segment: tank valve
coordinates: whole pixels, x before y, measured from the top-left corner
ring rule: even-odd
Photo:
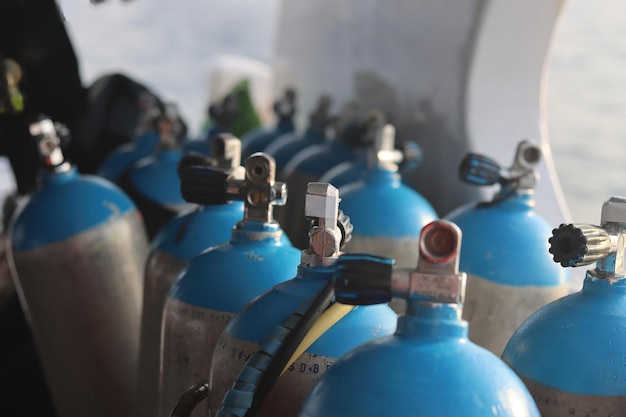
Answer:
[[[394,298],[441,303],[462,303],[465,290],[466,274],[458,272],[461,231],[455,224],[445,220],[433,221],[424,227],[420,235],[419,251],[420,255],[416,269],[393,269],[393,260],[372,255],[360,254],[347,254],[340,257],[335,266],[335,290],[337,301],[345,304],[360,305],[377,304],[387,302]]]
[[[330,116],[330,110],[332,103],[330,96],[324,95],[319,97],[317,104],[315,108],[309,117],[309,122],[310,128],[314,129],[321,132],[325,132],[329,126],[335,121],[334,117]]]
[[[175,149],[179,147],[179,143],[186,133],[186,129],[181,117],[178,107],[174,102],[164,103],[163,111],[157,119],[156,125],[160,138],[160,148],[165,149]]]
[[[61,141],[58,134],[57,129],[64,130],[64,126],[56,125],[49,119],[44,119],[30,124],[29,129],[31,135],[36,138],[37,142],[39,154],[45,167],[51,171],[56,172],[64,172],[70,170],[70,164],[66,162],[61,147]]]
[[[338,189],[327,183],[312,182],[308,184],[305,205],[305,216],[311,223],[309,234],[309,249],[302,252],[302,263],[308,266],[333,264],[339,255],[341,249],[351,238],[353,228],[348,216],[338,209],[340,199]]]
[[[601,226],[582,224],[563,224],[552,231],[552,235],[549,239],[550,246],[549,251],[553,256],[554,261],[565,267],[573,267],[587,265],[596,262],[596,269],[589,272],[599,278],[609,279],[615,277],[620,277],[624,275],[624,257],[626,226],[626,198],[620,197],[612,197],[602,206]]]
[[[421,149],[417,143],[412,141],[408,141],[403,144],[400,149],[396,149],[396,129],[390,124],[386,123],[385,115],[379,111],[373,111],[367,116],[366,120],[353,130],[358,137],[358,145],[367,147],[367,165],[370,169],[376,166],[392,171],[397,171],[400,166],[404,169],[411,169],[416,167],[422,162],[422,153]]]
[[[206,166],[193,166],[186,169],[181,180],[181,190],[185,200],[201,204],[224,204],[230,201],[237,200],[245,201],[245,210],[244,221],[255,221],[268,223],[273,221],[273,205],[285,205],[287,197],[287,187],[285,183],[275,181],[276,164],[273,158],[267,154],[255,153],[248,158],[245,163],[245,175],[240,169],[234,169],[229,172]]]
[[[182,179],[185,170],[193,166],[205,166],[217,168],[231,173],[241,168],[241,158],[242,148],[240,139],[228,133],[223,133],[215,136],[211,141],[211,157],[198,152],[189,152],[182,157],[178,165],[178,174]]]
[[[296,91],[292,88],[287,88],[284,93],[282,97],[274,103],[274,112],[279,118],[283,119],[287,119],[292,118],[296,110]]]
[[[535,188],[539,175],[536,171],[536,167],[540,161],[541,157],[541,150],[539,146],[527,140],[523,140],[518,144],[513,165],[507,169],[503,169],[495,160],[483,155],[472,153],[468,154],[461,162],[459,169],[459,178],[463,181],[472,185],[485,186],[500,184],[501,190],[491,203],[501,201],[519,189],[530,190]]]

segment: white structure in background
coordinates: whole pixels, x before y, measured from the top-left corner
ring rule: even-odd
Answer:
[[[209,66],[208,73],[208,91],[209,103],[220,101],[237,83],[243,79],[248,79],[250,83],[250,91],[255,109],[258,111],[261,122],[265,124],[269,123],[273,119],[274,81],[274,71],[268,64],[251,58],[235,55],[219,55],[212,60]]]
[[[544,119],[544,67],[551,43],[552,33],[566,0],[487,0],[476,2],[457,0],[289,0],[282,3],[276,50],[277,92],[292,84],[298,88],[300,116],[308,114],[320,93],[330,93],[339,105],[355,99],[363,113],[376,106],[389,113],[401,139],[417,139],[424,151],[424,162],[412,182],[433,204],[441,216],[485,192],[461,183],[457,176],[458,163],[468,151],[484,153],[506,164],[520,139],[529,138],[540,142],[545,156],[539,170],[542,177],[537,188],[537,209],[550,223],[556,225],[570,218],[553,165]]]

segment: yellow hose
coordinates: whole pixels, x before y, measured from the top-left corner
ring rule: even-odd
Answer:
[[[309,331],[305,336],[281,373],[281,375],[285,372],[298,357],[303,353],[318,339],[327,331],[340,320],[355,308],[356,306],[335,303],[321,314],[315,322]]]

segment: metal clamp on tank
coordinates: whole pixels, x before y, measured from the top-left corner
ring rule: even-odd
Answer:
[[[30,124],[29,128],[30,134],[36,138],[38,151],[41,158],[46,169],[52,172],[60,173],[70,171],[71,165],[66,161],[61,148],[61,141],[57,133],[57,126],[49,119],[44,119]]]
[[[539,177],[536,168],[541,158],[541,150],[539,146],[527,140],[523,140],[518,144],[513,164],[509,169],[503,169],[495,160],[483,155],[470,153],[462,160],[459,170],[459,178],[466,183],[482,186],[488,186],[497,184],[501,186],[500,192],[496,194],[491,202],[480,203],[479,206],[486,206],[497,203],[509,197],[519,190],[533,190],[536,186]]]
[[[550,246],[549,251],[553,256],[554,261],[565,267],[573,267],[587,265],[596,262],[596,269],[587,272],[593,277],[610,280],[623,278],[625,274],[624,265],[625,236],[626,232],[626,197],[612,197],[602,205],[601,226],[597,226],[585,224],[562,224],[552,232],[553,236],[549,240]]]
[[[335,291],[337,301],[344,304],[361,305],[375,304],[387,302],[394,298],[398,298],[423,302],[462,304],[465,289],[466,273],[459,273],[459,255],[461,232],[457,226],[447,220],[433,221],[423,228],[420,236],[418,265],[416,269],[393,269],[393,259],[361,254],[347,254],[340,257],[335,268]]]
[[[305,217],[312,222],[309,233],[309,249],[302,251],[302,265],[311,266],[323,265],[327,266],[333,264],[339,255],[341,247],[351,239],[353,227],[348,216],[338,209],[340,199],[338,190],[332,184],[317,182],[308,183],[305,205]]]

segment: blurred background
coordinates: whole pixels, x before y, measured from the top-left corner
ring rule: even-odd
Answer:
[[[119,71],[146,84],[165,99],[177,101],[192,133],[199,131],[209,99],[208,70],[212,59],[218,55],[228,53],[243,55],[267,62],[271,61],[280,0],[185,0],[185,7],[172,0],[124,1],[112,0],[96,6],[85,0],[60,0],[59,4],[66,19],[66,25],[78,56],[83,83],[87,86],[102,74]],[[626,34],[626,3],[619,0],[568,0],[553,41],[552,54],[547,64],[547,121],[554,159],[573,220],[578,223],[598,223],[600,203],[612,195],[626,195],[621,179],[626,175],[626,147],[622,144],[626,134]],[[8,179],[1,185],[6,189],[13,187]],[[4,163],[5,178],[10,178],[10,171]]]

